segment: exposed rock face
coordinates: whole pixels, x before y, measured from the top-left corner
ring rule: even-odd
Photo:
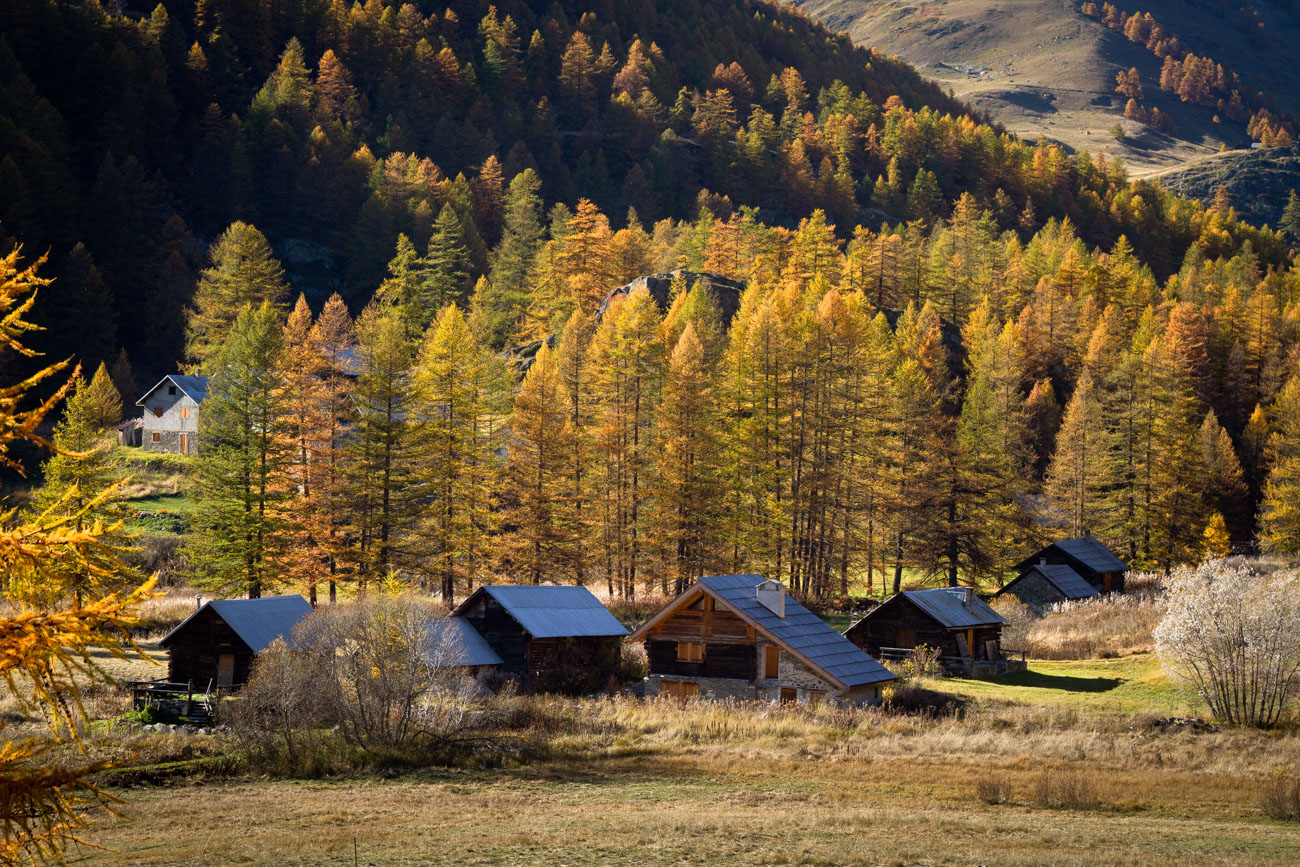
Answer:
[[[671,303],[673,281],[679,277],[683,280],[688,291],[700,282],[706,283],[711,291],[723,325],[727,327],[738,310],[741,296],[746,288],[745,282],[724,277],[715,273],[679,270],[638,277],[628,283],[610,290],[602,300],[596,311],[596,320],[600,321],[615,297],[627,295],[644,285],[664,313]],[[527,371],[543,341],[537,340],[508,351],[507,355],[516,361],[521,372]],[[555,347],[557,335],[551,335],[547,340],[548,345]]]
[[[1165,186],[1183,195],[1211,202],[1219,185],[1225,186],[1232,206],[1243,218],[1256,225],[1266,224],[1276,227],[1291,190],[1300,188],[1300,144],[1288,147],[1233,152],[1203,161],[1183,171],[1163,175],[1160,179]]]
[[[704,281],[712,292],[724,326],[729,326],[731,320],[737,311],[746,285],[744,281],[733,280],[714,273],[682,270],[675,271],[637,277],[627,284],[610,290],[599,305],[596,316],[599,321],[615,297],[627,295],[641,287],[646,287],[661,309],[666,312],[671,302],[671,291],[674,280],[680,277],[685,283],[687,290]]]

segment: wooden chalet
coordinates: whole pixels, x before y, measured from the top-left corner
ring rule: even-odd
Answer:
[[[486,586],[478,588],[452,612],[452,619],[461,618],[473,628],[500,659],[499,672],[505,678],[515,680],[524,691],[584,694],[604,690],[616,681],[622,642],[628,632],[587,588],[578,586],[526,586]]]
[[[1124,579],[1129,567],[1101,542],[1091,535],[1054,542],[1013,567],[1018,574],[1023,574],[1033,567],[1040,565],[1061,565],[1068,566],[1099,593],[1124,592]]]
[[[1042,563],[1031,566],[996,593],[994,599],[1005,595],[1014,597],[1040,615],[1054,604],[1096,597],[1100,592],[1068,565]]]
[[[882,687],[896,677],[788,594],[780,583],[751,575],[704,576],[629,636],[629,641],[645,641],[649,667],[645,694],[816,703],[825,700],[855,705],[880,703]]]
[[[278,638],[290,641],[293,628],[313,611],[312,606],[300,595],[238,600],[215,600],[207,602],[165,636],[159,643],[169,654],[168,680],[175,684],[192,684],[196,689],[206,692],[209,686],[225,688],[238,686],[247,682],[253,660]]]
[[[1010,660],[1000,642],[1005,620],[969,588],[941,588],[929,590],[903,591],[890,598],[847,629],[844,637],[876,658],[895,660],[905,658],[917,647],[926,646],[938,649],[946,669],[953,672],[978,673],[999,673],[1023,669],[1023,653],[1020,661]]]

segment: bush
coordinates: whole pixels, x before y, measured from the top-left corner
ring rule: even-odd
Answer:
[[[1100,799],[1095,784],[1090,775],[1080,771],[1061,771],[1045,770],[1034,785],[1033,802],[1036,807],[1048,809],[1083,810],[1097,809],[1100,805]]]
[[[997,805],[1009,801],[1011,796],[1011,785],[1006,779],[999,777],[983,777],[976,783],[976,795],[983,802],[990,805]]]
[[[1300,779],[1294,778],[1289,769],[1280,767],[1271,772],[1261,788],[1260,805],[1262,812],[1269,818],[1285,821],[1300,821]]]
[[[944,673],[940,649],[926,645],[919,645],[902,661],[888,666],[890,670],[904,682],[912,681],[924,677],[941,677]]]
[[[1300,582],[1295,571],[1261,572],[1242,561],[1221,560],[1177,572],[1167,580],[1167,609],[1154,634],[1156,646],[1167,671],[1196,690],[1216,718],[1229,723],[1269,728],[1277,723],[1300,682]]]

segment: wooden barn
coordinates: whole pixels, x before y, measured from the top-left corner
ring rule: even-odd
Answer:
[[[890,598],[847,629],[844,636],[854,644],[877,658],[900,660],[922,645],[939,649],[945,668],[955,672],[984,672],[1001,673],[1024,668],[1007,659],[1001,640],[1005,620],[969,588],[939,588],[927,590],[904,591]]]
[[[896,677],[788,594],[780,583],[751,574],[703,577],[633,633],[628,641],[645,641],[649,667],[645,694],[817,703],[825,700],[855,705],[879,703],[882,687]]]
[[[206,691],[209,686],[228,688],[246,684],[254,658],[279,638],[290,640],[292,629],[314,610],[301,595],[237,600],[215,600],[207,602],[163,638],[159,643],[169,654],[169,681],[178,684],[192,683],[197,690]]]
[[[1123,592],[1125,575],[1128,570],[1128,565],[1097,539],[1089,534],[1079,538],[1069,539],[1053,543],[1013,567],[1019,575],[1038,565],[1066,565],[1100,593]]]
[[[994,599],[1005,595],[1016,598],[1040,616],[1050,606],[1058,603],[1096,597],[1100,592],[1068,565],[1060,564],[1039,563],[1029,567],[995,594]]]
[[[464,618],[499,657],[501,676],[515,680],[523,691],[584,694],[603,690],[616,681],[625,629],[587,588],[578,586],[486,586],[478,588],[452,612],[453,618]]]

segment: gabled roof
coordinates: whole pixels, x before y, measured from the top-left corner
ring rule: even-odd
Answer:
[[[136,404],[138,406],[143,406],[146,400],[163,385],[169,382],[174,385],[183,393],[191,398],[197,403],[201,403],[207,398],[209,378],[204,376],[196,376],[175,374],[166,376],[150,389],[146,391]]]
[[[936,589],[903,591],[886,601],[862,619],[869,620],[900,598],[909,601],[941,625],[949,629],[963,629],[981,626],[1003,625],[1006,621],[994,610],[968,588],[934,588]]]
[[[755,589],[765,578],[755,574],[704,577],[634,632],[629,640],[642,640],[653,625],[667,617],[702,590],[721,602],[731,611],[810,667],[845,689],[893,680],[895,676],[867,653],[846,639],[819,617],[787,593],[784,604],[785,617],[781,617],[758,601]]]
[[[160,645],[164,646],[205,610],[212,609],[239,637],[255,653],[261,653],[279,637],[290,643],[292,629],[315,609],[301,596],[289,596],[234,600],[213,600],[206,603],[161,640]]]
[[[998,595],[1004,593],[1022,578],[1032,573],[1040,575],[1068,599],[1078,599],[1099,596],[1097,589],[1068,565],[1060,564],[1035,564],[1001,590]]]
[[[431,652],[434,656],[434,661],[440,665],[450,667],[501,665],[503,661],[471,623],[460,617],[449,617],[430,623]]]
[[[497,601],[533,638],[573,637],[601,637],[624,636],[628,632],[585,586],[567,586],[524,585],[520,586],[482,586],[452,612],[453,616],[461,615],[480,593],[485,593]]]
[[[1102,543],[1095,536],[1086,536],[1055,542],[1016,565],[1016,571],[1023,571],[1029,567],[1038,563],[1041,558],[1049,555],[1051,551],[1056,550],[1082,567],[1079,571],[1088,571],[1100,573],[1128,571],[1129,567]]]

